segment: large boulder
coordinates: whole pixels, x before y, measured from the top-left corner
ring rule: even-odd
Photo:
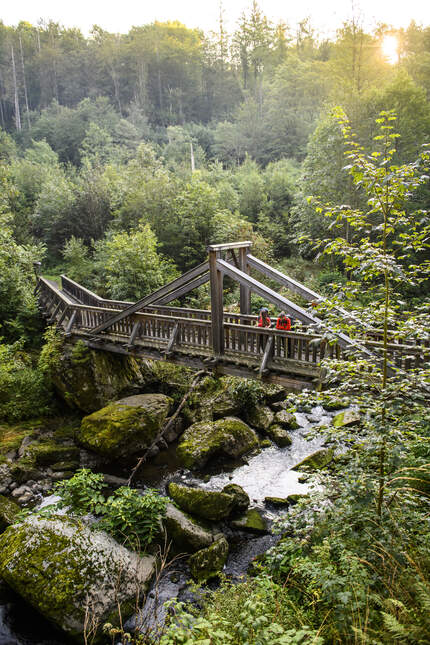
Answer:
[[[208,520],[215,521],[219,521],[228,517],[231,513],[236,503],[235,497],[224,492],[212,491],[187,486],[171,482],[168,487],[168,491],[169,495],[182,510],[198,517]]]
[[[132,613],[136,600],[151,580],[155,567],[155,559],[151,556],[141,557],[121,546],[104,532],[91,530],[78,521],[58,516],[48,518],[32,515],[25,522],[9,527],[0,537],[0,576],[23,598],[32,605],[44,616],[55,623],[69,635],[83,642],[84,624],[93,621],[101,626],[106,622],[118,624],[118,604],[123,618]]]
[[[198,522],[181,511],[172,504],[168,504],[163,522],[168,538],[172,545],[172,550],[177,553],[184,552],[192,553],[209,546],[213,543],[214,537],[212,533]]]
[[[78,343],[68,343],[64,345],[59,359],[52,371],[52,381],[57,391],[67,404],[84,412],[88,413],[98,410],[109,402],[134,391],[137,385],[143,385],[145,381],[139,364],[132,356],[125,356],[87,348],[83,343],[78,341]]]
[[[197,552],[189,558],[189,563],[191,574],[196,582],[202,583],[212,578],[217,577],[222,570],[227,560],[229,550],[228,541],[223,537],[219,538],[210,546]]]
[[[114,458],[127,456],[149,447],[159,433],[171,407],[172,399],[162,394],[141,394],[119,400],[84,418],[76,437],[79,444],[107,458]]]
[[[207,463],[209,459],[220,456],[235,458],[239,457],[249,452],[258,446],[258,438],[254,431],[244,422],[234,417],[229,417],[213,422],[199,422],[190,426],[183,435],[177,449],[178,457],[183,465],[192,469],[202,468]]]

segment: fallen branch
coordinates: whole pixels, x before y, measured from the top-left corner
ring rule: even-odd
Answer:
[[[146,460],[149,453],[163,437],[166,432],[170,429],[180,413],[189,397],[199,383],[201,377],[206,374],[206,370],[201,370],[196,373],[189,389],[184,396],[181,402],[175,412],[170,418],[167,424],[165,425],[141,458],[139,460],[131,472],[126,485],[130,486],[135,475]]]

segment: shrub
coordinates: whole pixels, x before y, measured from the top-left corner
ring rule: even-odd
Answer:
[[[79,513],[85,513],[92,512],[98,514],[103,513],[104,507],[105,499],[101,492],[104,484],[104,479],[102,474],[94,473],[89,469],[85,468],[77,471],[71,479],[62,481],[56,484],[54,491],[63,499],[59,506],[67,506]]]

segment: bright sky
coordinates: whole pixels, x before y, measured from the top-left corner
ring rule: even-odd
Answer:
[[[107,0],[3,0],[0,12],[0,19],[7,25],[16,25],[22,19],[36,25],[41,18],[47,20],[51,19],[68,27],[77,26],[87,35],[92,25],[97,24],[108,31],[126,33],[131,26],[149,23],[154,21],[179,20],[189,27],[199,27],[205,31],[216,30],[219,13],[219,0],[121,0],[117,2]],[[273,21],[283,20],[292,26],[305,17],[310,15],[312,24],[317,31],[333,33],[336,28],[352,15],[352,0],[302,0],[298,2],[288,2],[284,0],[260,0],[259,4],[265,14]],[[430,25],[430,3],[426,0],[409,0],[405,2],[396,2],[396,0],[356,0],[354,4],[361,14],[366,27],[372,27],[378,22],[383,22],[396,27],[407,26],[412,19],[425,26]],[[252,0],[223,0],[224,15],[227,31],[233,31],[240,14],[250,6]]]

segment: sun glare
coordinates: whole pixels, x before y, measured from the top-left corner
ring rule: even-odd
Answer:
[[[393,65],[398,62],[398,41],[396,37],[392,35],[388,35],[383,38],[382,45],[382,52],[385,58],[388,63]]]

